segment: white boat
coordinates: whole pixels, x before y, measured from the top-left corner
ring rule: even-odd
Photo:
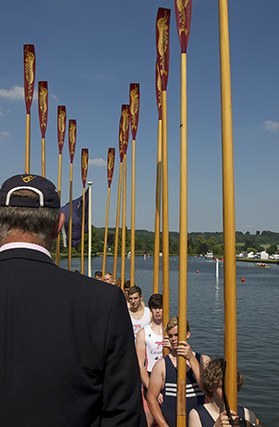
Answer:
[[[213,260],[214,258],[214,256],[212,251],[208,251],[205,255],[205,259],[209,260]]]

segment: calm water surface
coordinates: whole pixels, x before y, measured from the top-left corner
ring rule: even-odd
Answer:
[[[239,402],[253,410],[261,420],[264,427],[279,427],[279,406],[277,398],[279,394],[279,369],[278,365],[279,355],[278,333],[279,315],[278,305],[279,295],[279,266],[273,264],[268,268],[259,268],[254,263],[237,263],[238,334],[238,363],[239,369],[245,377],[246,382],[239,394]],[[219,268],[219,280],[216,280],[216,269],[214,261],[208,261],[203,258],[189,257],[188,268],[188,314],[192,335],[190,342],[191,346],[196,350],[214,357],[224,355],[223,344],[223,268],[221,262]],[[153,258],[136,257],[136,283],[142,288],[145,302],[152,292]],[[171,315],[177,315],[178,257],[170,257],[170,264],[170,307]],[[101,270],[102,258],[92,258],[92,271]],[[112,271],[113,261],[112,257],[107,257],[107,271]],[[79,269],[79,260],[73,259],[73,268]],[[129,260],[127,260],[127,278],[129,275]],[[241,283],[241,278],[245,278],[245,282]],[[67,266],[64,260],[62,266]]]

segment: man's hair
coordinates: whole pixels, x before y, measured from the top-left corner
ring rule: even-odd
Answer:
[[[213,392],[219,387],[222,387],[223,374],[224,360],[223,358],[218,358],[210,361],[206,366],[201,372],[201,382],[202,388],[206,395],[211,398],[213,396]],[[237,370],[237,387],[239,391],[244,382],[244,378]]]
[[[166,326],[166,331],[168,334],[169,330],[170,330],[176,326],[178,326],[178,317],[174,317],[172,318],[168,321],[168,322]],[[187,323],[187,332],[190,332],[190,326],[188,320]]]
[[[56,237],[53,233],[55,225],[58,225],[60,209],[41,207],[36,208],[26,207],[0,206],[0,245],[12,232],[25,233],[35,235],[39,243],[40,244],[48,249],[50,249],[54,239]],[[13,193],[16,197],[27,197],[30,199],[31,197],[38,198],[38,195],[31,191],[27,190],[20,190]]]
[[[158,309],[162,308],[162,294],[152,294],[149,299],[148,301],[148,305],[149,309],[153,309],[160,308]]]
[[[95,271],[94,276],[95,278],[100,277],[102,277],[102,271]]]
[[[135,286],[130,287],[128,291],[128,295],[130,296],[136,293],[138,293],[140,297],[142,296],[142,292],[141,288],[135,285]]]
[[[124,290],[126,290],[130,289],[131,285],[131,284],[130,280],[126,280],[124,283]]]

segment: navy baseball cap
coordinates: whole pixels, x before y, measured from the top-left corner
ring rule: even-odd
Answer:
[[[7,179],[3,184],[0,190],[0,206],[25,207],[37,208],[41,207],[53,208],[60,209],[60,200],[55,185],[50,181],[42,176],[26,174],[16,175]],[[27,195],[14,195],[12,194],[19,190],[29,190],[37,194],[39,197],[31,197]]]

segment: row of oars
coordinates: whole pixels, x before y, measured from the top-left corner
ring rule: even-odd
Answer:
[[[223,213],[224,235],[225,339],[225,356],[228,366],[226,374],[226,390],[231,408],[237,410],[237,392],[236,375],[237,357],[236,334],[236,287],[234,197],[233,154],[231,106],[230,67],[228,20],[228,7],[227,0],[219,0],[221,92],[222,116]],[[169,43],[170,9],[159,8],[156,23],[156,45],[157,49],[156,72],[156,90],[158,110],[158,127],[156,193],[153,291],[158,292],[159,284],[160,222],[162,229],[162,287],[164,304],[163,317],[164,325],[169,320],[169,227],[168,204],[168,168],[167,91],[169,60]],[[179,340],[186,340],[187,301],[187,235],[188,231],[187,170],[187,48],[190,31],[192,0],[175,0],[175,13],[181,51],[180,154],[180,264],[179,275]],[[120,159],[116,219],[114,263],[113,275],[116,279],[120,214],[120,205],[122,200],[121,286],[123,287],[125,278],[126,238],[127,152],[130,124],[132,135],[132,174],[131,215],[131,283],[134,284],[135,268],[135,147],[139,108],[139,87],[130,88],[130,105],[122,105],[119,134],[119,147]],[[25,60],[26,142],[30,136],[30,110],[33,93],[35,74],[35,51],[28,45]],[[186,426],[186,408],[184,394],[186,383],[186,368],[184,359],[178,356],[178,387],[177,426]],[[70,203],[72,199],[72,171],[75,146],[76,123],[72,120],[69,124],[70,168]],[[106,210],[106,222],[105,233],[107,233],[109,211],[110,191],[115,155],[114,149],[110,149],[108,156],[108,194]],[[45,93],[47,87],[41,84],[41,94],[42,106],[40,115],[43,119],[47,103]],[[25,172],[30,173],[30,144],[26,144]],[[104,275],[106,260],[107,234],[105,234],[102,271]],[[44,151],[46,122],[42,128],[42,152]],[[45,158],[42,153],[42,173],[45,173]],[[69,229],[69,247],[71,242]],[[133,122],[133,111],[135,115]]]
[[[24,90],[26,110],[26,128],[25,151],[25,173],[30,174],[30,138],[31,107],[33,98],[35,81],[36,67],[36,58],[34,45],[24,45]],[[46,151],[45,136],[47,127],[48,115],[48,82],[44,81],[38,81],[38,98],[39,120],[41,135],[41,176],[46,177]],[[69,218],[68,245],[68,269],[71,270],[72,254],[72,225],[73,175],[73,164],[76,147],[76,133],[77,127],[76,120],[70,118],[69,122],[68,133],[70,164],[69,195],[69,207],[70,211]],[[62,153],[65,139],[66,127],[66,106],[58,106],[57,111],[57,126],[58,148],[58,182],[57,189],[61,200],[62,176]],[[84,235],[85,213],[85,188],[87,176],[88,164],[88,149],[81,149],[82,198],[82,219],[81,242],[81,272],[84,273]],[[61,238],[59,234],[56,243],[56,264],[60,265],[60,250]]]

